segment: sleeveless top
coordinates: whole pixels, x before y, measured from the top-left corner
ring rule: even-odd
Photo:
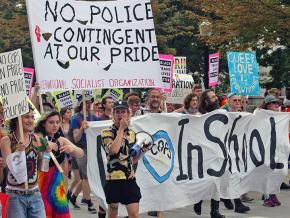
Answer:
[[[38,143],[34,134],[30,134],[29,137],[29,144],[25,149],[26,160],[27,170],[28,183],[29,185],[33,185],[37,184],[37,162],[39,151],[38,153],[37,145]],[[19,187],[23,185],[24,183],[19,184],[16,180],[8,168],[7,184],[11,186]],[[7,135],[10,139],[11,143],[11,153],[15,152],[17,148],[18,140],[15,135],[14,133]]]
[[[58,147],[58,150],[56,151],[53,150],[52,152],[55,156],[57,160],[60,163],[58,164],[62,164],[65,159],[65,153],[61,153],[60,150],[60,144],[59,140],[58,140],[61,135],[60,136],[57,132],[54,137],[47,136],[49,142],[50,141],[56,143]],[[49,165],[50,167],[55,166],[55,165],[52,159],[50,159]]]

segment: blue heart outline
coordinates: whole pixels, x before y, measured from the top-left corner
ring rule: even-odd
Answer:
[[[167,142],[169,146],[169,149],[172,155],[171,164],[171,166],[167,173],[162,176],[159,176],[159,175],[151,165],[148,160],[145,154],[143,157],[143,162],[145,166],[150,173],[155,179],[157,181],[160,183],[162,183],[168,179],[169,178],[174,167],[174,158],[175,154],[173,145],[170,138],[166,132],[162,130],[160,130],[153,135],[152,136],[153,142],[161,138],[164,138]]]

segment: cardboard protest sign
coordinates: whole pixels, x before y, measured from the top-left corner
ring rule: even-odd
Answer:
[[[26,158],[25,151],[17,151],[12,153],[7,156],[7,165],[10,171],[14,177],[18,184],[24,183],[28,179],[27,175],[27,171]]]
[[[194,81],[192,76],[187,74],[174,74],[173,77],[172,84],[172,88],[173,88],[171,93],[166,93],[166,102],[168,103],[179,104],[183,104],[184,98],[189,94],[192,92],[193,84],[194,86]]]
[[[162,84],[161,89],[165,92],[172,92],[172,80],[174,68],[174,56],[172,55],[167,55],[161,54],[159,55],[160,59],[160,65],[162,80]]]
[[[123,98],[124,93],[121,89],[115,88],[117,89],[110,89],[104,94],[102,98],[108,97],[108,96],[112,97],[114,101],[122,100]]]
[[[85,91],[79,90],[75,90],[74,93],[73,104],[73,108],[77,106],[78,100],[80,98],[82,98],[82,93],[85,92],[85,96],[90,96],[91,99],[93,96],[93,90],[83,90]]]
[[[72,109],[73,107],[73,99],[70,91],[56,91],[52,93],[54,97],[56,104],[56,105],[58,109],[59,110],[63,108],[68,108]]]
[[[93,96],[95,100],[98,99],[99,101],[102,97],[102,89],[97,89],[93,90]]]
[[[25,83],[26,89],[26,93],[29,98],[31,98],[32,94],[32,87],[34,76],[34,69],[32,68],[24,68],[24,73]]]
[[[0,54],[0,95],[2,98],[2,104],[4,109],[3,112],[5,119],[11,119],[17,117],[26,113],[29,111],[26,93],[26,90],[24,76],[21,49],[16,50]]]
[[[60,90],[82,90],[104,88],[160,87],[161,80],[158,50],[154,28],[153,17],[150,0],[145,0],[133,1],[129,0],[115,1],[80,1],[58,0],[47,0],[43,1],[35,0],[27,0],[27,7],[29,19],[31,38],[36,66],[36,70],[42,92]]]
[[[220,55],[219,53],[215,53],[213,54],[209,54],[209,70],[208,74],[209,82],[209,87],[218,85],[219,79],[219,63]]]
[[[182,74],[186,74],[187,72],[186,66],[187,68],[186,61],[186,57],[176,57],[178,56],[174,57],[174,73]]]
[[[231,88],[231,92],[233,92],[242,95],[260,95],[260,90],[258,70],[258,64],[256,58],[256,53],[254,52],[227,52],[227,56],[229,71]]]
[[[142,197],[140,207],[140,213],[153,210],[162,211],[185,207],[206,199],[218,199],[222,198],[231,199],[239,198],[242,194],[252,191],[271,194],[279,192],[283,179],[288,173],[289,142],[288,135],[289,114],[262,110],[257,110],[254,114],[246,113],[229,113],[223,110],[217,110],[201,116],[197,116],[174,113],[149,114],[132,118],[130,127],[137,135],[141,132],[147,135],[153,145],[151,149],[142,156],[138,163],[136,174],[137,183],[142,191]],[[107,207],[103,188],[106,182],[107,160],[100,133],[104,129],[112,125],[111,121],[88,122],[90,127],[86,132],[88,147],[88,179],[93,192],[98,198],[102,207]],[[126,210],[120,209],[120,216],[126,214]]]

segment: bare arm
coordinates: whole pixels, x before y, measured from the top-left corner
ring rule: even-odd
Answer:
[[[109,149],[109,154],[112,155],[117,154],[119,151],[122,144],[124,133],[124,129],[119,128],[117,132],[116,138],[114,139],[112,143],[108,145]]]
[[[10,148],[11,143],[10,138],[7,136],[6,136],[2,138],[0,142],[1,152],[4,163],[4,167],[5,167],[7,162],[6,161],[8,155],[11,154],[11,146]]]
[[[83,150],[72,143],[67,139],[63,137],[60,137],[59,140],[61,144],[60,151],[63,152],[68,153],[74,156],[75,157],[80,158],[84,156],[84,154]]]
[[[6,163],[7,162],[5,162],[3,157],[0,157],[0,183],[2,183],[4,178],[4,170]],[[1,140],[0,142],[0,147],[2,153],[1,144]]]
[[[40,87],[38,82],[35,83],[35,84],[33,93],[31,97],[31,101],[37,110],[40,111],[39,95],[39,89]]]
[[[87,122],[84,121],[79,129],[73,129],[73,134],[74,142],[79,142],[81,139],[82,135],[84,131],[84,130],[88,128],[88,126]]]
[[[130,117],[123,117],[120,121],[120,125],[118,131],[117,129],[117,133],[116,137],[113,141],[111,145],[109,145],[109,154],[117,154],[119,151],[122,144],[125,129],[128,128],[130,119],[128,118]]]

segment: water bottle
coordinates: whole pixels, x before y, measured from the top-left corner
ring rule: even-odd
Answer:
[[[41,165],[40,170],[44,172],[48,172],[49,170],[50,154],[46,152],[43,152],[42,157]]]

